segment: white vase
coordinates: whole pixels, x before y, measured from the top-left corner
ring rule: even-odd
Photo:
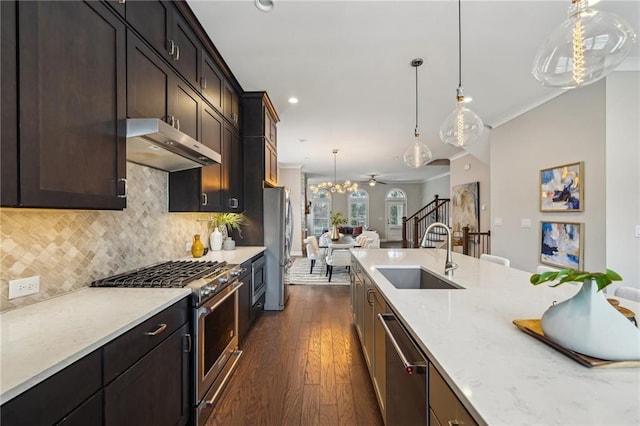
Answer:
[[[585,280],[579,292],[573,297],[549,308],[542,316],[541,324],[544,335],[564,347],[578,353],[606,360],[618,361],[625,360],[640,360],[640,330],[622,314],[615,309],[606,299],[603,292],[598,292],[596,283],[591,280]]]
[[[222,249],[223,239],[222,233],[220,231],[216,226],[210,236],[210,247],[212,251],[219,251]]]

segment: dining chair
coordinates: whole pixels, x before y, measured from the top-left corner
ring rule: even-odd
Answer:
[[[640,288],[638,288],[627,286],[620,286],[615,289],[614,296],[638,302],[640,302]]]
[[[313,274],[313,269],[317,260],[322,258],[318,248],[313,244],[313,240],[316,237],[308,237],[303,240],[306,244],[306,248],[307,258],[310,259],[310,274]]]
[[[483,254],[480,255],[480,260],[486,261],[494,263],[503,265],[509,267],[510,265],[510,260],[506,258],[498,256],[483,253]]]
[[[337,248],[333,247],[326,259],[328,278],[328,282],[331,282],[333,270],[334,267],[338,267],[345,266],[349,271],[350,267],[351,257],[350,251],[346,248]]]

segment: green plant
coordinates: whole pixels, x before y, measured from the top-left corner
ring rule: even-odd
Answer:
[[[572,269],[565,269],[555,272],[545,272],[541,274],[533,274],[530,278],[530,282],[534,285],[538,285],[547,282],[559,281],[550,287],[556,287],[567,282],[582,282],[588,279],[595,281],[599,291],[606,287],[614,281],[621,281],[622,277],[613,270],[607,269],[605,273],[599,272],[594,272],[580,271]]]
[[[240,238],[242,237],[240,230],[240,226],[245,224],[246,216],[242,213],[212,213],[209,224],[209,231],[212,232],[214,228],[218,227],[219,228],[223,226],[229,229],[238,229]]]
[[[346,217],[345,218],[342,212],[337,212],[335,213],[331,212],[331,217],[330,215],[332,225],[340,225],[347,224],[348,221]]]

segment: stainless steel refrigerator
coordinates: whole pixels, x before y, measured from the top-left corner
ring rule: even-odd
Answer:
[[[289,269],[292,263],[290,255],[293,229],[292,210],[288,189],[284,187],[276,187],[263,189],[264,207],[264,244],[266,248],[266,293],[264,310],[283,310],[288,299]]]

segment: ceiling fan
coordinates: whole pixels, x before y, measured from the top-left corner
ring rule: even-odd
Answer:
[[[369,176],[371,176],[369,180],[368,181],[368,185],[373,187],[374,186],[377,184],[382,184],[386,185],[388,183],[380,181],[379,181],[375,179],[376,174],[372,174]]]

